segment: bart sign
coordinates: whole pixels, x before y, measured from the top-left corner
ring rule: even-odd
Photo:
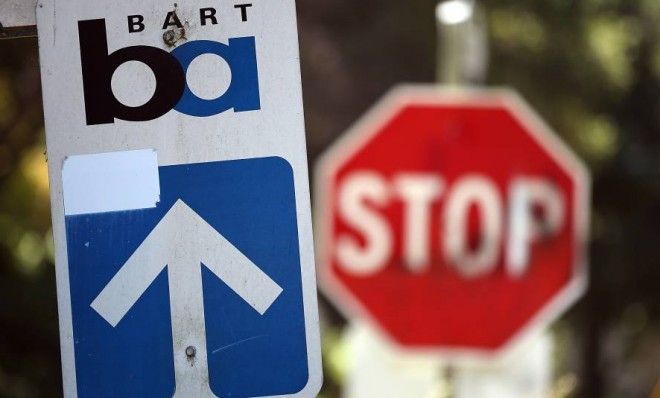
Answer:
[[[395,89],[326,153],[317,167],[317,212],[320,274],[323,290],[350,317],[366,318],[401,347],[444,354],[449,358],[492,357],[529,330],[552,322],[584,292],[586,281],[585,244],[588,218],[589,176],[584,166],[516,94],[504,90],[448,91],[433,87],[408,87]]]
[[[64,397],[105,397],[315,397],[321,388],[322,376],[319,327],[295,5],[293,0],[257,3],[219,1],[209,4],[196,0],[182,4],[157,1],[129,2],[73,0],[38,0],[37,15],[59,304]]]

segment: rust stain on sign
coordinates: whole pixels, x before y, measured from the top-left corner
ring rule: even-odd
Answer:
[[[178,15],[178,4],[174,2],[174,7],[173,11],[169,12],[166,18],[164,28],[170,26],[174,26],[170,29],[166,30],[163,34],[163,40],[165,44],[169,47],[175,47],[178,42],[187,40],[186,34],[186,30],[189,26],[188,21],[181,23],[181,20]]]

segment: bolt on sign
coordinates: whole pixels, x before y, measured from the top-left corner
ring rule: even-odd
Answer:
[[[582,294],[587,283],[585,246],[589,209],[589,177],[585,167],[517,95],[507,90],[445,90],[435,87],[414,86],[395,89],[322,156],[316,172],[316,194],[320,276],[325,293],[350,317],[366,318],[396,344],[409,349],[438,353],[457,359],[492,358],[531,329],[549,324]]]
[[[211,3],[194,0],[186,3],[46,0],[38,2],[37,13],[55,242],[65,397],[314,397],[321,386],[320,345],[295,6],[293,0],[251,3],[224,0]]]

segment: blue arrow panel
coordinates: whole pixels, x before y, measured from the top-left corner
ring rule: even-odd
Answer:
[[[90,307],[91,303],[177,200],[181,199],[218,231],[281,287],[283,292],[263,316],[257,312],[207,269],[202,269],[210,383],[213,394],[222,397],[243,398],[297,393],[307,384],[308,376],[306,342],[293,173],[289,164],[281,157],[159,167],[161,195],[157,208],[66,217],[66,224],[78,397],[171,397],[175,389],[167,271],[163,271],[115,329]]]

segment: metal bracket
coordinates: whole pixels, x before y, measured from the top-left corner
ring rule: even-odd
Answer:
[[[36,8],[37,0],[2,0],[0,7],[0,39],[7,39],[25,37],[37,37],[36,18]]]
[[[0,39],[11,39],[27,37],[37,37],[37,30],[36,26],[31,26],[9,27],[4,27],[0,21]]]

